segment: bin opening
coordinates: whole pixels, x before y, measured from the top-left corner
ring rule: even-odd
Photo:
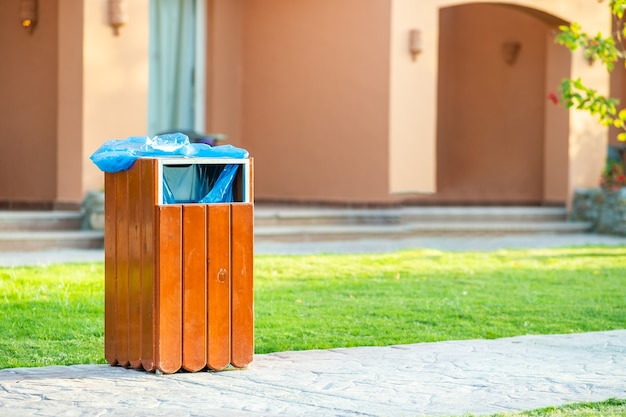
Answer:
[[[216,203],[249,202],[248,193],[248,186],[249,180],[245,174],[248,171],[244,168],[248,163],[248,159],[226,160],[214,159],[210,160],[199,158],[171,158],[167,159],[159,159],[159,168],[161,172],[159,176],[162,180],[159,189],[159,204]]]
[[[163,185],[164,189],[163,196],[165,204],[194,203],[226,203],[233,202],[233,182],[238,169],[238,165],[208,165],[191,164],[187,165],[165,165],[163,168]]]

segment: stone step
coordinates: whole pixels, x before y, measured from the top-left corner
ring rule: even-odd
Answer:
[[[407,207],[402,209],[402,215],[404,220],[419,221],[459,221],[463,222],[472,221],[493,221],[516,222],[528,222],[532,221],[539,222],[558,222],[566,220],[568,215],[567,211],[565,207],[500,207],[496,206],[490,207],[465,207],[451,206],[449,207]]]
[[[82,222],[82,214],[78,211],[0,211],[0,232],[11,231],[43,231],[66,230],[80,230]]]
[[[425,236],[496,235],[529,234],[550,234],[587,233],[591,231],[591,224],[586,222],[571,222],[567,221],[555,222],[524,222],[520,221],[512,222],[493,221],[467,222],[446,222],[436,221],[434,222],[418,222],[398,224],[378,225],[370,224],[336,225],[311,225],[255,226],[255,239],[265,241],[327,240],[346,240],[360,238],[403,238]]]
[[[0,251],[11,252],[48,250],[53,249],[88,249],[103,248],[104,244],[104,234],[102,231],[82,230],[56,230],[54,231],[6,231],[0,232]]]
[[[540,207],[405,207],[374,209],[345,209],[341,208],[273,206],[256,205],[255,210],[255,241],[271,241],[344,240],[372,238],[401,238],[442,235],[447,236],[474,235],[541,234],[585,233],[591,231],[591,223],[567,221],[566,208]],[[66,248],[103,248],[104,236],[103,231],[81,230],[82,217],[79,212],[46,211],[40,212],[0,211],[0,251],[25,251]]]
[[[452,222],[488,222],[492,221],[517,222],[539,221],[544,222],[557,222],[566,220],[567,212],[565,208],[555,207],[407,207],[383,209],[347,209],[325,208],[283,207],[272,207],[256,206],[255,211],[255,226],[306,225],[359,224],[400,224],[414,222],[430,222],[435,221]]]
[[[81,212],[77,211],[0,211],[0,251],[11,252],[59,249],[83,249],[102,248],[104,243],[104,236],[103,231],[81,230],[83,219]]]
[[[255,211],[255,240],[260,241],[333,240],[345,240],[361,238],[400,238],[442,235],[452,236],[469,235],[546,234],[585,233],[591,231],[591,224],[587,222],[573,222],[567,220],[567,210],[563,207],[463,207],[457,206],[435,207],[402,207],[383,209],[356,209],[266,206],[256,206]]]

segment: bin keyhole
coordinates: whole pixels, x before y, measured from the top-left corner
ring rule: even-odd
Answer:
[[[217,279],[219,283],[222,283],[226,282],[226,278],[227,272],[225,268],[220,268],[219,273],[218,271]]]

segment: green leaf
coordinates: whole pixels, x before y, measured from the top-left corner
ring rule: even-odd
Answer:
[[[581,79],[579,78],[575,80],[574,79],[573,86],[576,88],[580,89],[584,89],[584,87]]]

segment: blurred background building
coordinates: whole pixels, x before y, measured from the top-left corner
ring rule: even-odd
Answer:
[[[622,69],[612,74],[553,42],[558,26],[576,20],[589,32],[609,32],[612,20],[606,5],[593,0],[458,1],[437,0],[1,0],[0,11],[0,208],[77,208],[88,191],[102,188],[103,176],[88,158],[104,141],[180,129],[226,134],[231,145],[246,148],[255,159],[256,201],[366,205],[416,204],[517,205],[568,205],[575,188],[597,186],[610,134],[586,114],[555,105],[549,98],[564,77],[583,77],[588,85],[622,98]]]

